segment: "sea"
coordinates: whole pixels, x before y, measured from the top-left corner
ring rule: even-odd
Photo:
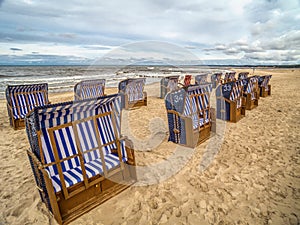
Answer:
[[[164,76],[177,75],[183,76],[187,74],[191,74],[212,73],[220,70],[220,68],[214,68],[202,66],[124,66],[0,66],[0,99],[5,99],[5,90],[8,85],[15,85],[41,83],[48,83],[49,93],[54,92],[66,92],[73,91],[75,84],[83,80],[106,79],[106,87],[117,87],[119,82],[127,78],[146,77],[146,84],[150,84],[155,82],[159,82]]]

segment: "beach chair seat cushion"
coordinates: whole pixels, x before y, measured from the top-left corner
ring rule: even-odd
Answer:
[[[65,183],[67,188],[68,188],[78,183],[83,182],[83,178],[81,166],[76,167],[63,172]],[[102,175],[104,171],[103,170],[103,165],[100,158],[98,159],[92,160],[87,163],[84,164],[86,172],[87,178],[91,178],[97,175]],[[105,164],[107,170],[110,170],[120,165],[119,157],[113,154],[109,154],[104,156]],[[60,178],[58,174],[49,177],[52,181],[53,186],[56,193],[61,191],[62,187]],[[126,160],[126,158],[123,158],[124,163]]]

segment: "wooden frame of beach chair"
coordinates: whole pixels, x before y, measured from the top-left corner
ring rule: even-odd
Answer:
[[[235,81],[236,80],[235,77],[236,72],[234,71],[230,71],[232,72],[226,72],[224,76],[223,83],[222,81],[223,84],[229,82]]]
[[[130,186],[136,181],[135,162],[134,152],[132,142],[125,137],[121,137],[121,101],[122,97],[119,95],[112,95],[99,98],[69,102],[45,106],[36,108],[26,116],[26,129],[30,144],[30,148],[27,152],[36,182],[40,197],[59,224],[66,224],[119,193]]]
[[[258,96],[255,88],[257,81],[256,77],[248,77],[250,78],[240,79],[243,85],[243,99],[242,103],[246,110],[251,110],[256,107],[258,106]]]
[[[100,97],[106,95],[104,94],[105,86],[105,79],[97,79],[93,80],[86,80],[78,82],[74,87],[74,99],[77,100],[81,100],[85,99],[94,98]]]
[[[215,132],[216,128],[215,110],[210,107],[209,99],[210,95],[206,88],[204,88],[198,85],[193,85],[174,91],[167,94],[165,99],[165,103],[167,111],[169,131],[169,138],[168,140],[181,145],[194,148],[195,147],[209,138],[211,134],[211,131]]]
[[[249,74],[249,72],[240,72],[238,75],[238,80],[247,79]]]
[[[218,73],[215,73],[211,75],[211,79],[212,87],[214,88],[218,87],[217,86],[222,84],[222,73],[220,72],[216,72]]]
[[[49,104],[48,95],[48,83],[42,83],[40,84],[16,85],[8,85],[6,89],[6,94],[8,114],[11,126],[15,129],[24,128],[25,124],[24,119],[27,113],[31,111],[35,106],[41,106]]]
[[[178,89],[178,85],[179,75],[175,76],[176,75],[172,76],[168,76],[161,79],[160,84],[160,98],[164,98],[167,93],[174,90]]]
[[[262,97],[266,97],[271,95],[271,85],[269,84],[270,78],[271,80],[272,75],[266,75],[264,76],[258,76],[258,83],[260,90],[260,96]]]
[[[243,99],[243,85],[240,79],[239,81],[234,81],[226,83],[217,87],[216,91],[217,109],[217,118],[220,119],[232,122],[236,122],[240,120],[245,114],[246,112],[245,107],[242,103]]]
[[[119,92],[120,94],[121,92],[124,96],[124,106],[122,106],[126,109],[129,109],[142,106],[147,106],[147,94],[144,90],[144,87],[146,79],[144,78],[128,78],[128,79],[121,81],[118,86]]]

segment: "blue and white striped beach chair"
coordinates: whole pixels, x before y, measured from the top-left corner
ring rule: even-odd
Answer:
[[[240,72],[238,75],[238,80],[240,80],[248,78],[249,72]]]
[[[264,76],[258,76],[258,83],[260,90],[260,96],[262,97],[266,97],[271,95],[271,85],[269,84],[270,78],[271,80],[272,75],[266,75]]]
[[[200,85],[207,84],[211,82],[208,82],[207,77],[208,79],[208,74],[204,73],[206,74],[200,74],[195,76],[195,84]]]
[[[211,75],[211,79],[212,87],[215,88],[219,85],[222,84],[222,73],[220,72],[216,73],[215,73]]]
[[[253,77],[246,78],[244,79],[240,79],[243,85],[243,95],[244,97],[243,102],[244,107],[245,105],[246,110],[251,110],[256,107],[258,106],[258,97],[256,89],[257,83],[257,79],[254,75]]]
[[[22,128],[25,126],[24,119],[27,113],[31,111],[34,107],[39,106],[43,106],[49,104],[48,95],[48,86],[47,82],[42,84],[18,85],[8,85],[6,89],[6,94],[8,114],[10,121],[10,125],[15,129]]]
[[[169,76],[162,78],[160,82],[161,91],[160,94],[160,98],[164,98],[167,93],[171,91],[173,91],[177,89],[178,89],[178,82],[179,76]]]
[[[243,85],[241,80],[229,82],[226,83],[221,85],[216,89],[217,106],[217,118],[219,119],[226,120],[232,122],[236,122],[240,120],[245,114],[245,108],[242,104],[243,89]]]
[[[74,96],[75,100],[80,100],[99,97],[104,96],[105,83],[105,79],[98,79],[94,80],[88,80],[82,81],[78,83],[74,86]]]
[[[120,93],[124,94],[125,98],[124,101],[124,105],[125,109],[127,109],[142,106],[147,106],[147,94],[148,93],[144,92],[144,87],[146,79],[144,78],[128,78],[128,79],[121,81],[118,86],[119,90],[119,94]]]
[[[112,95],[109,96],[86,100],[69,102],[39,107],[27,115],[26,122],[26,127],[31,149],[27,151],[38,188],[42,199],[53,214],[58,223],[60,224],[69,222],[75,218],[123,190],[134,182],[136,178],[134,166],[135,164],[134,154],[131,142],[127,139],[121,136],[121,95]]]
[[[166,107],[167,111],[169,130],[169,141],[182,145],[189,147],[194,147],[201,143],[210,137],[210,132],[215,125],[215,121],[214,110],[210,107],[209,96],[209,92],[205,89],[198,85],[194,85],[186,88],[182,88],[176,91],[170,92],[166,95],[165,102]]]
[[[224,76],[223,83],[231,82],[236,80],[235,77],[236,72],[232,71],[233,72],[226,72]]]

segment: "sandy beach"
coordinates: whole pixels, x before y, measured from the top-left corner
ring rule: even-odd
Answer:
[[[216,146],[216,152],[207,151],[212,144],[209,140],[194,149],[181,148],[167,141],[167,117],[163,99],[159,99],[159,84],[152,84],[145,87],[148,97],[148,106],[124,112],[122,124],[124,133],[134,140],[138,170],[139,181],[133,186],[72,222],[71,225],[88,224],[122,225],[141,224],[275,224],[300,224],[300,99],[300,69],[256,68],[255,75],[271,74],[272,96],[265,98],[260,98],[258,107],[246,112],[246,116],[237,123],[223,123],[225,135],[213,137],[220,141],[220,146]],[[13,224],[57,224],[41,200],[36,187],[33,175],[26,153],[29,145],[25,130],[15,130],[9,126],[6,104],[6,100],[0,100],[0,169],[3,173],[0,179],[0,225]],[[73,93],[50,93],[49,98],[52,103],[73,100]],[[105,89],[106,94],[117,93],[117,88]],[[252,73],[252,69],[233,69],[238,72],[245,71]],[[176,153],[178,162],[171,159]]]

